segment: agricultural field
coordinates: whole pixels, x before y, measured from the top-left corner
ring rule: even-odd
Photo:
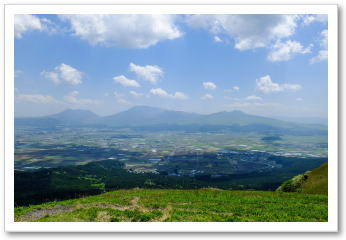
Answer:
[[[172,165],[182,166],[186,163],[180,162],[175,164],[177,160],[188,158],[188,167],[183,171],[208,171],[205,166],[201,166],[199,170],[191,166],[199,166],[198,162],[205,163],[218,157],[220,164],[209,171],[219,175],[221,169],[225,169],[224,164],[228,165],[227,173],[241,173],[249,169],[267,169],[275,166],[266,160],[269,155],[307,158],[314,157],[327,157],[327,135],[305,136],[283,135],[276,139],[269,136],[252,133],[220,132],[151,131],[139,131],[128,129],[104,128],[83,128],[57,127],[53,129],[25,127],[16,127],[15,136],[15,169],[22,170],[84,164],[93,161],[108,160],[118,160],[124,162],[127,168],[137,172],[157,172],[158,168],[164,171],[170,171]]]

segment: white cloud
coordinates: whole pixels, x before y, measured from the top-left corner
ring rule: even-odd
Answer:
[[[151,94],[157,96],[166,98],[170,98],[180,100],[184,100],[188,99],[188,96],[182,92],[175,92],[174,94],[170,94],[164,90],[160,88],[153,88],[155,89],[151,89],[150,92]]]
[[[130,102],[129,101],[125,99],[124,94],[119,93],[115,91],[114,90],[113,95],[114,95],[117,102],[118,103],[124,105],[129,105],[132,103]]]
[[[59,103],[58,101],[53,98],[53,97],[48,95],[32,94],[19,94],[16,96],[16,100],[19,101],[30,102],[43,104],[58,103]]]
[[[202,14],[204,15],[192,15],[187,18],[188,25],[192,27],[206,29],[215,35],[222,34],[226,35],[234,40],[234,48],[241,50],[246,50],[270,46],[272,42],[292,36],[295,32],[299,18],[299,15],[285,15],[281,14],[277,15],[273,14],[262,14],[258,15],[254,14],[224,15],[220,14],[214,15]]]
[[[320,33],[320,37],[319,44],[321,49],[319,50],[318,55],[310,59],[310,63],[313,64],[319,62],[328,60],[328,30],[326,29]]]
[[[233,85],[232,90],[237,91],[241,90],[240,89],[240,87],[238,86],[234,86]]]
[[[168,14],[164,15],[136,14],[131,15],[127,14],[97,15],[89,14],[75,14],[71,15],[60,15],[60,18],[69,22],[74,35],[88,42],[89,44],[94,45],[115,46],[129,48],[146,48],[156,44],[161,41],[175,39],[181,37],[182,33],[176,24],[175,25],[176,16]]]
[[[318,55],[313,57],[313,58],[310,59],[310,63],[312,64],[328,60],[328,50],[320,50],[318,53]]]
[[[75,104],[86,105],[90,105],[98,104],[102,103],[98,100],[83,98],[78,98],[79,92],[77,91],[73,91],[71,92],[63,97],[63,99],[68,103]]]
[[[255,80],[257,81],[256,82],[257,88],[260,92],[264,93],[279,92],[286,90],[296,90],[294,91],[301,89],[301,86],[298,84],[282,84],[276,83],[272,81],[270,76],[268,75],[267,75]]]
[[[319,14],[313,15],[310,14],[306,15],[302,15],[301,14],[302,18],[303,25],[309,25],[314,22],[316,22],[327,23],[328,21],[328,15],[326,14]]]
[[[40,18],[34,15],[26,14],[16,14],[14,18],[14,34],[15,38],[20,39],[21,39],[26,32],[35,31],[43,31],[51,34],[54,33],[58,32],[59,30],[58,26],[47,18]]]
[[[83,82],[81,81],[82,75],[82,73],[76,69],[66,64],[60,64],[62,65],[58,66],[58,70],[60,74],[61,79],[62,79],[66,82],[72,85],[77,85]]]
[[[172,97],[175,99],[181,100],[185,100],[188,99],[188,96],[182,92],[175,92]]]
[[[213,95],[209,94],[206,94],[202,97],[200,98],[203,100],[209,100],[213,99]]]
[[[282,91],[285,90],[291,90],[296,91],[301,89],[302,88],[301,85],[297,84],[283,84],[282,86],[281,84]]]
[[[66,64],[63,63],[53,69],[55,70],[51,72],[42,71],[40,74],[46,78],[50,79],[52,82],[56,84],[65,83],[72,85],[77,85],[82,83],[82,77],[83,73],[79,71],[75,68]]]
[[[135,91],[130,91],[129,93],[134,97],[139,98],[137,97],[141,97],[144,95],[141,93],[139,93]]]
[[[169,94],[164,90],[160,88],[154,88],[156,89],[151,89],[150,92],[151,94],[162,97],[169,97]]]
[[[41,74],[43,76],[46,78],[50,79],[54,84],[58,84],[62,82],[61,81],[59,77],[59,74],[56,72],[50,72],[42,71]]]
[[[303,98],[296,98],[296,101],[303,101]]]
[[[273,46],[271,51],[268,56],[268,59],[273,62],[286,61],[290,60],[294,55],[311,53],[311,49],[313,45],[311,45],[305,48],[298,42],[296,41],[287,40],[286,42],[277,41]]]
[[[203,87],[208,90],[215,90],[216,88],[216,84],[212,82],[203,82]]]
[[[246,100],[251,101],[260,101],[263,99],[261,97],[253,95],[246,97]]]
[[[256,79],[257,89],[262,92],[264,93],[277,92],[282,91],[282,89],[278,83],[276,83],[272,82],[271,77],[268,75],[265,76],[258,79]]]
[[[223,41],[220,37],[216,36],[214,36],[214,42],[220,43],[218,42],[223,42]]]
[[[140,66],[133,63],[130,63],[129,66],[130,71],[135,73],[138,77],[143,79],[151,83],[152,84],[156,84],[161,77],[163,77],[164,73],[162,69],[158,66],[156,65],[152,65]]]
[[[133,80],[131,80],[122,75],[114,77],[113,78],[114,82],[118,83],[125,87],[140,87],[140,85],[137,81]]]
[[[224,92],[229,92],[229,93],[233,92],[237,92],[241,89],[240,88],[239,86],[233,86],[232,88],[224,90],[226,91]]]
[[[33,15],[27,14],[16,14],[14,18],[14,32],[15,38],[19,38],[18,39],[22,38],[23,34],[28,31],[32,31],[36,30],[41,31],[43,30],[43,25],[40,20],[41,19]]]

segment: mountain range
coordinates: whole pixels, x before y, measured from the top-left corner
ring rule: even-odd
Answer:
[[[202,131],[215,131],[219,130],[246,131],[269,132],[276,133],[285,132],[304,134],[327,134],[327,126],[315,124],[306,124],[283,121],[276,119],[247,114],[241,111],[221,112],[206,115],[202,114],[192,113],[180,111],[176,111],[153,107],[145,106],[136,106],[124,111],[113,115],[102,117],[88,110],[76,110],[68,109],[59,113],[43,117],[35,117],[15,118],[15,126],[21,126],[23,125],[28,126],[51,127],[64,125],[67,126],[105,126],[121,128],[131,128],[149,130],[179,130]]]

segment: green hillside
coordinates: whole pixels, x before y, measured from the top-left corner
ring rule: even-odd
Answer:
[[[298,175],[291,179],[283,183],[278,189],[278,191],[291,192],[297,192],[313,194],[321,194],[328,195],[328,163],[324,163],[324,164],[320,166],[320,167],[313,170],[300,175]]]
[[[183,190],[166,190],[132,189],[130,190],[118,190],[94,196],[57,202],[52,202],[24,207],[15,208],[15,221],[70,222],[101,222],[136,221],[197,222],[195,221],[212,222],[293,222],[328,221],[328,196],[312,194],[259,191],[237,191],[213,189]]]
[[[328,163],[325,163],[320,167],[308,173],[307,172],[308,177],[306,182],[303,184],[302,188],[302,192],[304,193],[323,194],[328,195]]]

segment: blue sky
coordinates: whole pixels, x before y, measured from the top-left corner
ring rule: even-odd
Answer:
[[[110,115],[137,105],[146,105],[185,111],[203,113],[238,110],[253,114],[269,116],[306,117],[327,117],[327,51],[327,20],[325,15],[59,15],[15,15],[15,116],[41,116],[55,113],[68,108],[77,109],[88,109],[100,115]]]

